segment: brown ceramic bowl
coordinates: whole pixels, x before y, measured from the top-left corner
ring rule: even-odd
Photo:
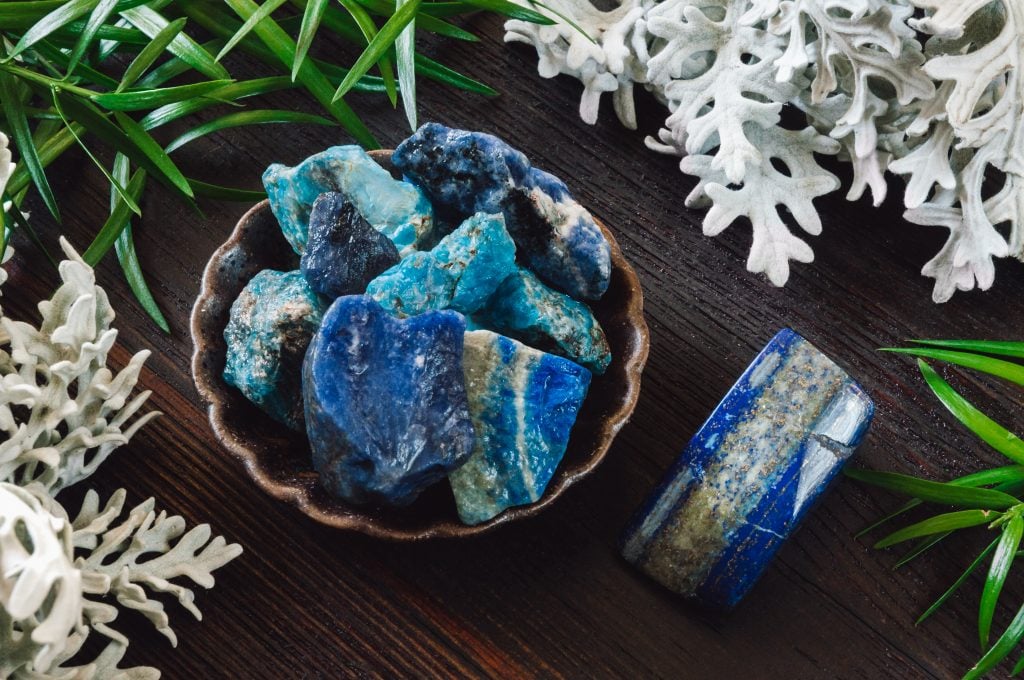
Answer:
[[[613,440],[632,413],[640,391],[641,375],[649,350],[649,336],[643,313],[643,299],[638,279],[609,230],[601,225],[611,247],[613,269],[609,291],[591,308],[607,334],[614,360],[604,376],[595,376],[571,434],[567,452],[542,498],[534,504],[510,508],[488,522],[470,527],[460,522],[449,486],[442,482],[428,489],[414,504],[402,509],[354,507],[330,495],[319,485],[306,437],[274,422],[222,379],[226,350],[223,333],[232,303],[250,279],[263,269],[290,271],[298,268],[298,260],[283,236],[266,200],[245,213],[228,239],[214,254],[205,268],[201,291],[192,312],[191,323],[194,346],[193,375],[200,397],[209,404],[209,417],[215,433],[227,449],[240,458],[256,483],[274,497],[291,503],[321,524],[396,540],[467,536],[482,533],[513,520],[536,515],[572,485],[594,470],[606,455]],[[374,152],[374,159],[390,169],[390,151]]]

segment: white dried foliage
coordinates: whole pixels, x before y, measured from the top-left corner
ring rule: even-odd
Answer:
[[[994,257],[1024,257],[1024,168],[1024,93],[1021,73],[1024,27],[1024,3],[1012,0],[624,0],[612,10],[600,11],[586,0],[550,0],[546,5],[557,25],[541,26],[515,20],[506,23],[506,41],[526,42],[537,48],[543,77],[570,74],[585,83],[580,116],[594,123],[601,93],[613,92],[615,111],[623,124],[635,130],[634,84],[647,88],[670,109],[663,128],[646,142],[653,150],[682,156],[680,170],[699,179],[685,204],[708,207],[703,232],[713,236],[743,216],[751,222],[754,238],[747,268],[782,286],[789,277],[789,261],[811,262],[814,253],[795,228],[814,235],[822,229],[813,199],[840,188],[838,180],[818,164],[819,156],[836,154],[853,167],[853,180],[846,197],[855,201],[869,188],[876,206],[886,197],[886,170],[905,177],[904,201],[908,221],[948,228],[948,242],[921,272],[935,279],[934,301],[947,301],[955,290],[988,289],[994,280]],[[804,130],[785,129],[780,122],[787,109],[806,121]],[[988,189],[995,176],[1001,184],[996,191]]]
[[[241,554],[241,548],[213,535],[206,524],[187,530],[183,518],[155,511],[153,498],[127,511],[123,488],[102,505],[96,491],[88,490],[81,509],[73,521],[55,496],[61,489],[84,479],[157,413],[137,415],[150,393],[131,395],[148,352],[137,353],[116,375],[104,365],[117,335],[110,325],[114,316],[104,291],[95,282],[93,271],[66,242],[61,242],[68,258],[59,266],[63,283],[51,299],[38,304],[42,320],[38,327],[0,315],[0,483],[0,677],[39,680],[150,679],[160,677],[156,668],[120,666],[130,640],[111,625],[124,608],[138,611],[175,646],[177,641],[165,610],[165,600],[174,600],[199,619],[192,587],[213,587],[212,572]],[[89,660],[81,650],[92,634],[106,639],[99,654]]]

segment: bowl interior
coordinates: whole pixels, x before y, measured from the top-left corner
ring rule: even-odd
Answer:
[[[419,539],[437,536],[466,536],[486,531],[511,520],[536,514],[569,486],[596,467],[635,406],[648,350],[648,336],[639,281],[608,229],[601,225],[612,246],[612,276],[607,294],[590,307],[606,332],[614,360],[604,376],[595,376],[573,430],[565,456],[543,496],[536,504],[511,508],[486,523],[468,527],[460,522],[448,483],[441,482],[426,490],[415,502],[406,508],[352,507],[320,488],[306,437],[275,422],[222,380],[226,349],[223,332],[229,318],[230,306],[251,278],[264,269],[290,271],[298,268],[298,259],[283,236],[266,200],[244,215],[229,238],[215,253],[207,265],[200,294],[193,310],[192,329],[194,346],[193,373],[200,395],[210,406],[210,421],[218,437],[227,448],[240,458],[255,481],[273,496],[292,503],[318,521],[328,525],[394,539]],[[390,170],[390,152],[374,152],[377,161]]]

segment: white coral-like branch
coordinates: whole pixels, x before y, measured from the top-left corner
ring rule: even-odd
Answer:
[[[4,343],[0,347],[0,431],[7,435],[0,445],[0,479],[23,485],[36,481],[54,494],[62,489],[91,475],[116,448],[126,443],[138,428],[159,414],[151,412],[132,420],[151,393],[145,392],[129,399],[149,351],[138,352],[116,376],[106,365],[107,356],[116,339],[117,331],[110,327],[114,315],[104,291],[97,284],[92,270],[63,239],[61,244],[69,258],[59,265],[63,283],[50,301],[40,302],[41,327],[0,317]],[[27,417],[17,415],[19,409],[28,411]]]

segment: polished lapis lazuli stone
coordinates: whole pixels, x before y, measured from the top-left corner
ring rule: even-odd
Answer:
[[[464,221],[460,227],[445,237],[430,251],[414,253],[373,280],[365,291],[383,306],[402,316],[410,316],[431,310],[450,309],[469,314],[481,308],[505,279],[516,270],[514,244],[505,227],[504,219],[500,213],[491,215],[478,213]]]
[[[396,167],[428,194],[440,217],[455,224],[475,212],[503,213],[522,260],[547,283],[577,299],[598,299],[608,289],[611,267],[609,243],[589,212],[573,199],[566,185],[556,177],[532,167],[526,156],[496,137],[482,133],[451,129],[436,123],[427,123],[395,149],[393,160]]]
[[[226,345],[226,364],[223,375],[226,382],[236,387],[251,401],[274,418],[294,429],[301,430],[303,425],[301,369],[307,347],[320,322],[324,307],[322,302],[310,288],[299,270],[286,273],[265,269],[252,278],[232,305],[224,334]]]
[[[351,503],[401,505],[411,503],[424,489],[467,461],[473,447],[473,430],[468,409],[462,361],[465,324],[462,315],[449,311],[431,312],[400,321],[367,296],[341,296],[330,306],[307,352],[302,374],[307,432],[321,482],[330,492]]]
[[[777,551],[855,450],[870,425],[874,408],[872,400],[841,368],[793,331],[786,329],[777,334],[757,357],[704,424],[624,533],[622,547],[624,557],[666,587],[714,608],[731,608],[749,591]]]
[[[433,213],[431,205],[421,190],[408,182],[396,180],[359,146],[336,146],[311,156],[295,167],[273,164],[263,173],[263,180],[272,211],[280,224],[284,235],[297,253],[302,254],[306,246],[310,211],[315,200],[322,193],[333,191],[343,193],[370,224],[391,239],[403,256],[433,238]]]
[[[471,326],[495,331],[514,338],[536,348],[559,355],[581,364],[597,374],[603,374],[611,361],[611,352],[604,332],[596,318],[586,305],[548,287],[529,271],[519,266],[498,288],[487,303],[472,318]]]
[[[371,280],[400,261],[398,250],[392,241],[368,223],[343,193],[329,192],[320,195],[314,203],[310,214],[307,247],[301,258],[301,270],[313,290],[329,300],[345,295],[362,294]]]
[[[474,331],[466,334],[463,364],[470,412],[475,433],[474,451],[467,462],[449,475],[460,519],[470,525],[487,521],[509,507],[537,502],[543,494],[566,450],[570,433],[591,381],[591,372],[572,361],[536,350],[490,331]]]

